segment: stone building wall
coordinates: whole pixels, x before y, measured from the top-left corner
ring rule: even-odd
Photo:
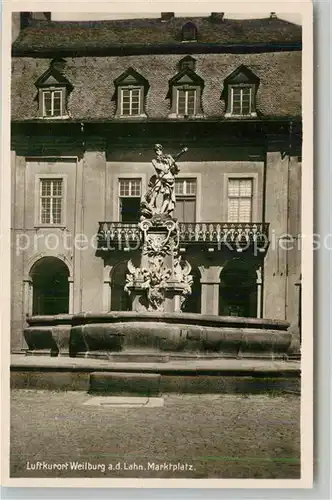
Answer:
[[[150,150],[119,150],[112,148],[112,152],[102,151],[86,151],[81,158],[38,158],[17,156],[13,152],[13,194],[15,202],[12,216],[13,232],[13,290],[12,315],[13,347],[22,347],[22,329],[25,314],[29,311],[29,274],[34,263],[43,256],[57,256],[68,266],[71,282],[70,312],[107,310],[109,303],[110,270],[124,256],[115,253],[106,261],[96,255],[96,242],[94,238],[98,229],[98,221],[109,220],[118,221],[117,179],[128,175],[141,176],[145,185],[153,171]],[[300,251],[296,249],[288,251],[279,248],[279,240],[287,234],[296,236],[300,229],[300,164],[295,157],[282,156],[281,151],[270,151],[265,157],[256,148],[201,148],[188,152],[188,157],[179,162],[181,175],[197,175],[198,188],[197,199],[197,222],[225,222],[227,215],[227,202],[225,187],[226,175],[241,175],[254,178],[254,204],[257,222],[264,220],[270,224],[270,246],[263,265],[263,288],[264,294],[262,316],[269,318],[287,319],[293,324],[298,322],[298,289],[295,285],[300,273]],[[40,228],[36,222],[36,206],[39,202],[35,186],[37,175],[64,175],[66,179],[66,227],[54,228]],[[222,250],[209,256],[201,253],[185,256],[200,272],[203,293],[202,312],[218,314],[218,283],[221,271],[228,259]],[[17,248],[17,241],[27,247],[23,251]],[[266,196],[264,200],[264,177],[266,171]],[[233,257],[247,259],[246,255],[237,255]],[[54,248],[46,248],[45,241]],[[76,234],[76,246],[72,243]],[[57,238],[60,244],[54,247]],[[258,260],[255,265],[259,269]],[[213,286],[206,285],[210,281]]]

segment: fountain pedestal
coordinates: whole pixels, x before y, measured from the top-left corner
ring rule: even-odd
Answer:
[[[186,298],[191,293],[192,277],[190,273],[191,269],[188,263],[182,263],[178,252],[179,242],[179,229],[176,220],[168,216],[154,216],[150,219],[142,218],[139,227],[142,233],[142,248],[140,264],[137,268],[129,260],[127,279],[125,289],[130,295],[132,303],[132,310],[138,312],[150,311],[169,312],[180,312]]]

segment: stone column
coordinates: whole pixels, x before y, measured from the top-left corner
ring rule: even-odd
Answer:
[[[207,268],[200,266],[199,268],[201,275],[201,314],[219,315],[219,296],[220,274],[223,267],[217,266],[211,266]]]
[[[105,202],[104,204],[106,157],[103,144],[95,143],[91,139],[91,143],[87,143],[83,161],[83,190],[82,201],[83,211],[82,232],[89,242],[90,242],[98,227],[98,221],[104,219]],[[82,295],[82,302],[81,307],[83,311],[100,311],[103,306],[103,272],[104,264],[102,259],[96,258],[94,245],[88,244],[85,249],[79,251],[81,262],[81,273],[80,292]]]
[[[264,264],[264,315],[266,318],[281,319],[286,319],[286,305],[285,300],[286,296],[287,250],[283,249],[287,246],[287,241],[284,240],[284,236],[288,231],[287,223],[288,197],[288,176],[289,160],[287,156],[283,157],[279,151],[268,151],[266,162],[266,197],[265,220],[270,223],[270,247],[267,253]]]
[[[103,290],[102,307],[102,311],[105,312],[109,312],[111,309],[111,272],[113,268],[113,266],[109,265],[105,265],[104,269],[103,282]]]
[[[73,314],[74,312],[74,281],[72,277],[70,277],[68,278],[69,288],[69,303],[68,312],[69,314]]]
[[[24,314],[32,315],[33,305],[33,287],[32,280],[30,279],[25,279],[24,282]]]
[[[262,318],[262,275],[261,268],[260,268],[256,270],[256,274],[257,278],[256,280],[257,290],[257,318]]]

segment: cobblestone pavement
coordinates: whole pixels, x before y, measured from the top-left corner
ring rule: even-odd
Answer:
[[[81,392],[58,392],[23,390],[13,390],[11,400],[11,477],[52,478],[112,477],[163,478],[269,478],[291,479],[300,477],[300,398],[293,395],[274,396],[264,395],[245,396],[229,395],[165,395],[163,407],[120,408],[82,405],[94,396]]]

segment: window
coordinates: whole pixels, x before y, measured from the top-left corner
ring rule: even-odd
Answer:
[[[39,116],[43,118],[52,118],[67,117],[66,104],[67,97],[73,88],[70,83],[57,68],[63,67],[62,60],[58,61],[54,60],[51,63],[50,68],[35,82],[39,95]]]
[[[250,115],[252,111],[252,86],[231,86],[231,115]]]
[[[253,179],[228,179],[228,222],[251,222],[252,218],[252,203],[253,183]]]
[[[175,188],[176,202],[174,215],[176,219],[180,222],[195,222],[196,218],[196,202],[197,182],[196,178],[177,178],[175,182]]]
[[[195,115],[196,109],[196,89],[177,89],[177,114],[179,115],[190,116]]]
[[[171,111],[169,115],[170,118],[202,117],[203,113],[201,102],[201,96],[203,91],[204,83],[203,79],[192,70],[188,68],[181,71],[169,80],[169,91],[167,97],[171,98]]]
[[[243,65],[241,65],[230,75],[225,79],[223,92],[221,98],[225,100],[226,108],[225,116],[228,117],[234,116],[235,117],[257,117],[256,106],[256,96],[260,81],[259,79],[250,69]]]
[[[59,178],[54,179],[49,178],[45,179],[40,179],[40,224],[61,224],[63,221],[63,179]]]
[[[182,28],[182,40],[183,42],[196,41],[197,39],[197,28],[195,24],[191,22],[187,22]]]
[[[140,106],[141,94],[141,88],[133,88],[131,89],[121,89],[121,116],[131,116],[140,115],[141,105]]]
[[[62,96],[63,90],[42,90],[42,112],[43,116],[62,116]]]
[[[138,222],[139,218],[140,207],[141,197],[141,179],[137,178],[131,179],[119,179],[119,207],[120,221],[125,222]]]
[[[179,65],[179,70],[182,71],[189,69],[195,72],[196,60],[190,56],[187,56],[180,60]]]
[[[117,102],[116,117],[142,117],[146,116],[144,110],[144,102],[149,86],[148,81],[141,75],[132,68],[129,68],[114,81],[114,84],[116,88],[116,100]]]

